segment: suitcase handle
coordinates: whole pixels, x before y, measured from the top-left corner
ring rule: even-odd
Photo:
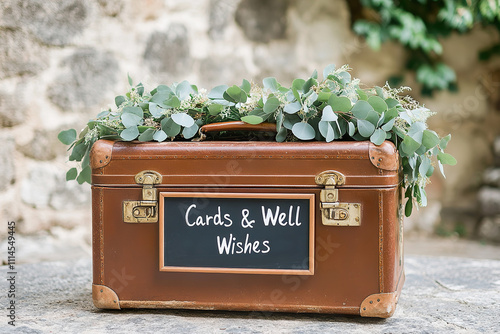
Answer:
[[[276,132],[276,124],[267,122],[262,123],[258,124],[251,124],[241,121],[230,121],[226,122],[220,122],[216,123],[206,124],[201,127],[199,131],[200,135],[200,140],[205,140],[205,133],[211,132],[230,131],[255,131],[272,132]]]

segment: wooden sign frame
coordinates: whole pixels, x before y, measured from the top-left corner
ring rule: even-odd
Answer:
[[[159,270],[163,272],[182,272],[205,273],[223,273],[246,274],[265,274],[288,275],[314,275],[315,233],[315,195],[303,193],[218,193],[196,192],[159,192],[159,202],[160,206],[159,213]],[[164,206],[165,198],[186,198],[184,197],[208,199],[214,198],[263,199],[307,199],[309,202],[309,232],[308,263],[309,269],[274,269],[244,268],[202,267],[164,266],[164,227],[165,221]]]

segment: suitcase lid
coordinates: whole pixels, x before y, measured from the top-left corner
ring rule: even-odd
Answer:
[[[301,142],[289,142],[283,143],[255,141],[239,142],[221,141],[191,142],[128,142],[100,140],[93,145],[91,153],[92,185],[107,187],[140,186],[135,183],[135,175],[145,170],[153,170],[162,175],[162,184],[157,186],[191,187],[322,187],[315,182],[316,175],[329,170],[340,172],[346,177],[342,188],[383,188],[397,186],[401,180],[399,156],[394,144],[386,140],[380,147],[367,141]]]

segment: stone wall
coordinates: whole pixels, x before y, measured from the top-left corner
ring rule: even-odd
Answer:
[[[81,128],[102,109],[113,105],[114,97],[127,91],[127,72],[136,82],[142,81],[147,87],[186,79],[202,87],[210,88],[219,84],[239,84],[243,78],[259,81],[269,75],[288,85],[294,77],[306,77],[315,69],[321,69],[329,63],[341,64],[348,63],[354,68],[353,75],[367,84],[383,85],[387,77],[402,70],[404,66],[404,52],[399,46],[388,44],[379,52],[372,51],[351,32],[349,12],[344,0],[203,0],[193,1],[171,0],[73,0],[57,1],[35,0],[3,0],[0,4],[0,139],[4,144],[0,146],[0,221],[16,220],[19,233],[32,233],[57,226],[70,229],[83,226],[90,229],[90,203],[89,186],[64,181],[65,172],[70,166],[64,146],[55,138],[60,129]],[[434,99],[425,99],[426,106],[438,112],[431,122],[442,136],[450,132],[454,135],[448,149],[460,161],[456,167],[446,169],[449,178],[445,181],[437,176],[429,187],[430,205],[407,220],[407,230],[432,233],[439,222],[445,222],[445,227],[452,230],[461,220],[472,232],[478,212],[476,198],[483,170],[493,163],[491,144],[499,131],[499,115],[495,108],[499,104],[500,62],[478,63],[475,52],[498,37],[492,32],[478,30],[466,36],[455,36],[445,41],[445,57],[458,71],[460,90],[457,94],[445,92],[436,95]],[[6,229],[0,229],[0,235],[5,235]]]

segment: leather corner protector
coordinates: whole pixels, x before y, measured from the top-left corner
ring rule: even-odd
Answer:
[[[398,291],[391,293],[385,293],[373,294],[364,299],[360,307],[360,315],[363,317],[369,317],[388,318],[392,316],[395,312],[396,306],[398,299]]]
[[[96,307],[102,309],[121,309],[119,299],[116,293],[110,288],[106,286],[93,284],[92,288],[92,292],[93,302]]]
[[[370,142],[369,149],[369,157],[372,164],[377,168],[385,170],[393,171],[397,171],[399,167],[399,155],[397,154],[397,150],[394,144],[388,141],[384,141],[381,145],[377,146]]]
[[[95,169],[104,167],[110,162],[112,153],[113,146],[115,142],[110,140],[97,140],[92,147],[90,154],[90,165],[92,169]]]

